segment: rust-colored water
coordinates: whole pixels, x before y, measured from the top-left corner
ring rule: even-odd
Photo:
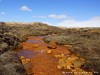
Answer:
[[[57,48],[55,49],[51,49],[47,48],[47,42],[46,44],[43,40],[43,37],[34,36],[30,36],[26,42],[22,42],[21,44],[23,45],[23,49],[21,50],[19,50],[18,54],[19,56],[23,56],[27,59],[29,59],[29,62],[27,62],[23,61],[23,63],[26,69],[26,71],[32,75],[66,75],[66,74],[64,74],[61,70],[57,68],[58,60],[58,59],[54,57],[54,55],[63,54],[67,55],[65,56],[70,55],[70,52],[68,51],[66,46],[57,46]],[[48,55],[47,51],[50,50],[53,52],[49,54]],[[72,74],[68,74],[67,75],[71,75]]]

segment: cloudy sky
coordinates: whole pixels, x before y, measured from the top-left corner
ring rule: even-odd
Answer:
[[[47,23],[51,25],[57,26],[70,27],[100,27],[100,0],[0,0],[0,21],[9,22],[40,22]]]

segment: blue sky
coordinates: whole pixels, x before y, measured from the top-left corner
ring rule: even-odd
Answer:
[[[100,0],[0,0],[0,21],[10,22],[14,21],[15,22],[42,22],[47,23],[51,25],[59,26],[70,27],[100,27]]]

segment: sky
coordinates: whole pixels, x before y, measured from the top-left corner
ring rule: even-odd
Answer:
[[[0,0],[0,21],[7,22],[41,22],[46,23],[50,25],[64,27],[100,27],[100,0]]]

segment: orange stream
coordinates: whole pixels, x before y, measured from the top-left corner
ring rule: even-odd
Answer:
[[[63,54],[67,55],[65,56],[70,55],[70,53],[67,49],[69,48],[65,46],[58,46],[58,44],[56,49],[51,49],[47,48],[47,42],[46,44],[43,40],[43,37],[39,36],[41,37],[35,36],[29,36],[27,41],[25,42],[20,43],[23,45],[23,49],[21,50],[19,50],[18,54],[19,56],[23,56],[27,59],[29,59],[29,60],[28,64],[26,61],[22,61],[26,69],[27,73],[34,73],[31,75],[65,75],[61,70],[57,68],[58,60],[58,59],[54,57],[54,55]],[[52,50],[52,53],[48,54],[47,52],[48,50]],[[71,74],[66,74],[69,75],[73,75]]]

